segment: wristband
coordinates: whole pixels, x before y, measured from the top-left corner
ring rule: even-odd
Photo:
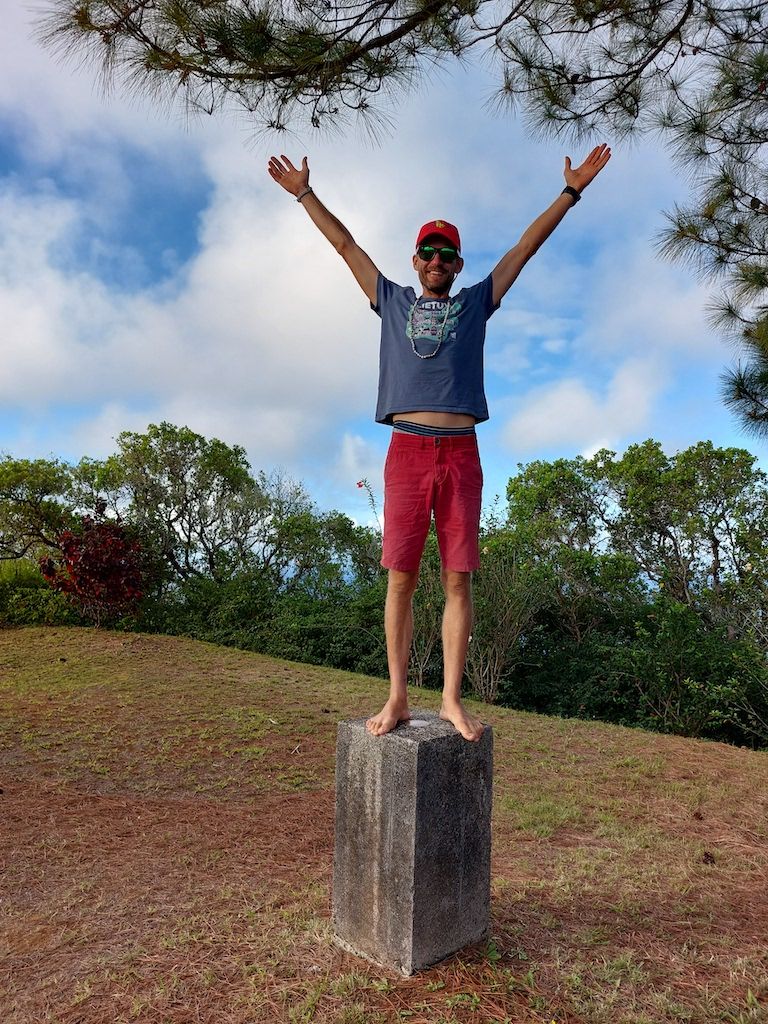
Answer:
[[[581,199],[581,193],[577,191],[574,187],[570,186],[566,186],[563,190],[561,194],[566,194],[570,195],[573,199],[573,206]]]
[[[297,202],[301,202],[306,195],[313,194],[313,190],[311,187],[307,186],[303,191],[298,194],[296,198]]]

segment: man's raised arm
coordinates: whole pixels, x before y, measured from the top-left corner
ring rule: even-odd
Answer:
[[[505,254],[492,272],[494,304],[498,304],[516,279],[523,267],[560,223],[568,210],[579,200],[581,193],[607,163],[611,155],[610,149],[605,143],[594,148],[579,168],[572,168],[570,158],[566,156],[564,173],[566,189],[526,230],[516,245]]]
[[[274,156],[270,158],[268,169],[272,178],[302,204],[312,220],[349,266],[358,283],[372,304],[376,305],[378,270],[368,255],[355,241],[348,229],[324,206],[309,186],[309,171],[307,157],[303,157],[301,168],[296,168],[286,156],[282,155],[280,159]]]

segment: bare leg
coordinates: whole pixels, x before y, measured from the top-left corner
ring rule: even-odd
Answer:
[[[388,585],[385,608],[385,629],[390,680],[390,694],[385,706],[379,714],[368,719],[366,729],[374,735],[382,735],[392,730],[399,722],[410,719],[407,694],[407,674],[413,630],[413,614],[412,601],[418,580],[418,570],[411,572],[389,570]]]
[[[469,714],[461,703],[460,694],[468,644],[472,626],[472,608],[471,573],[442,570],[442,580],[446,599],[443,620],[444,687],[440,717],[452,723],[465,739],[476,741],[482,736],[484,727],[480,720]]]

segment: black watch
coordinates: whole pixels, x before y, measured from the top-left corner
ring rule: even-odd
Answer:
[[[571,186],[566,186],[563,190],[561,194],[566,194],[570,195],[573,199],[573,206],[581,199],[581,193]]]

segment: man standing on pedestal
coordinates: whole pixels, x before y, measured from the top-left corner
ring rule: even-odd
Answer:
[[[346,228],[319,200],[310,186],[307,157],[297,169],[286,156],[270,158],[268,170],[273,179],[301,203],[312,220],[345,261],[382,322],[377,421],[394,427],[384,473],[384,529],[382,565],[389,570],[385,614],[385,625],[391,694],[381,712],[367,721],[368,732],[382,736],[408,717],[407,674],[413,627],[412,601],[430,522],[434,516],[440,551],[445,602],[443,626],[444,689],[440,714],[468,740],[479,740],[484,725],[466,711],[459,698],[472,622],[471,572],[479,567],[478,535],[481,505],[482,477],[474,426],[489,417],[483,386],[483,352],[485,325],[524,266],[581,197],[581,193],[611,158],[606,144],[595,147],[578,169],[565,159],[565,190],[528,228],[484,281],[451,295],[452,286],[464,266],[457,227],[439,218],[424,225],[417,235],[413,264],[422,290],[420,295],[385,278]]]

